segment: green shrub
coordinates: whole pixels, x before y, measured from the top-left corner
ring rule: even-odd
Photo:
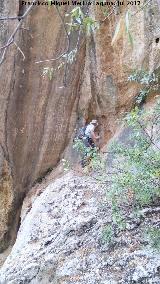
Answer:
[[[127,145],[119,142],[115,142],[110,146],[110,150],[113,156],[113,168],[114,174],[111,181],[111,187],[108,195],[112,202],[112,207],[116,209],[117,214],[121,215],[119,219],[125,220],[126,213],[125,211],[127,207],[131,210],[135,211],[156,201],[159,196],[160,198],[160,149],[157,143],[160,139],[160,135],[158,129],[158,124],[160,127],[160,104],[159,102],[152,112],[140,111],[137,107],[125,117],[124,122],[130,129]],[[119,221],[114,220],[118,226]],[[119,214],[119,209],[122,213]]]
[[[124,124],[128,132],[128,136],[125,142],[115,141],[109,147],[108,151],[112,158],[112,166],[109,171],[106,170],[106,166],[102,156],[98,153],[97,149],[86,148],[82,140],[75,140],[74,146],[82,156],[87,152],[87,155],[92,155],[91,163],[93,169],[96,169],[97,179],[101,184],[107,184],[107,196],[111,202],[112,216],[112,223],[103,230],[103,239],[108,243],[112,242],[114,235],[114,230],[125,230],[129,214],[132,213],[133,216],[140,216],[141,209],[146,206],[152,205],[160,196],[160,147],[158,143],[160,140],[160,102],[157,102],[155,108],[150,111],[141,110],[137,107],[125,116],[124,120]],[[151,229],[148,235],[151,236],[152,241],[155,246],[159,246],[159,231]]]
[[[160,228],[148,228],[145,233],[146,237],[149,241],[150,245],[154,248],[158,250],[160,250]]]
[[[93,170],[101,170],[101,172],[103,167],[104,169],[104,159],[103,161],[102,157],[98,151],[98,149],[97,147],[91,148],[93,147],[86,147],[83,141],[83,140],[76,138],[74,141],[73,148],[77,150],[77,151],[80,155],[81,156],[81,160],[85,159],[87,160],[88,158],[88,163]]]
[[[103,229],[102,234],[102,238],[105,243],[109,244],[113,241],[114,237],[114,235],[112,225],[108,225]]]
[[[116,141],[110,145],[109,152],[113,156],[112,165],[112,170],[108,174],[110,185],[109,192],[107,187],[107,196],[111,202],[112,216],[112,224],[106,227],[106,228],[103,232],[103,239],[108,243],[113,242],[115,227],[118,233],[118,231],[126,229],[127,220],[130,213],[135,217],[141,216],[141,210],[144,206],[148,206],[155,202],[160,195],[160,149],[157,142],[160,141],[160,132],[158,126],[160,129],[160,101],[152,112],[144,111],[139,110],[137,107],[124,117],[125,126],[130,130],[127,139],[127,146],[125,143]],[[151,245],[159,250],[160,246],[160,229],[151,228],[145,231]],[[107,172],[105,172],[105,179],[107,176]]]

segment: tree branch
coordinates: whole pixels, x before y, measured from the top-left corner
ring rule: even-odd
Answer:
[[[37,64],[46,62],[55,61],[59,60],[60,59],[69,52],[70,44],[70,40],[69,35],[67,30],[63,19],[62,16],[59,11],[58,7],[57,6],[55,7],[59,17],[60,17],[62,23],[67,37],[67,47],[65,51],[61,54],[58,56],[54,58],[49,59],[41,60],[34,62]]]
[[[0,21],[4,21],[13,20],[17,20],[18,18],[18,20],[22,19],[22,16],[9,16],[5,17],[0,17]]]
[[[3,51],[0,62],[0,65],[4,62],[7,51],[9,46],[14,43],[14,37],[15,37],[23,22],[23,21],[30,12],[32,10],[33,6],[33,5],[36,1],[37,0],[33,0],[32,3],[26,11],[21,17],[21,20],[20,21],[11,35],[8,40],[6,44],[0,48],[1,51],[3,48]],[[18,16],[17,18],[19,18]]]
[[[23,52],[20,47],[19,47],[15,41],[13,42],[16,47],[17,47],[18,51],[22,54],[23,58],[23,62],[25,60],[25,56]]]
[[[66,81],[67,71],[68,61],[68,57],[70,49],[70,37],[66,27],[65,23],[61,14],[58,7],[56,5],[55,8],[59,17],[61,21],[66,35],[67,41],[67,47],[65,51],[57,57],[55,58],[47,59],[34,62],[37,64],[46,62],[55,61],[60,59],[66,55],[65,69],[64,74],[63,83],[65,87],[66,85]]]
[[[139,120],[138,123],[141,128],[145,134],[148,138],[151,144],[153,144],[159,151],[160,149],[155,143],[153,140],[153,137],[150,136],[145,128],[141,123]]]
[[[116,5],[116,2],[118,4],[118,1],[115,1],[115,6],[113,8],[109,14],[102,20],[101,19],[100,24],[104,23],[106,19],[107,19],[111,16],[118,5]]]

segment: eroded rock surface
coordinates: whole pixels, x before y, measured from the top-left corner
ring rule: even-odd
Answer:
[[[148,283],[160,284],[160,257],[158,253],[145,245],[142,232],[144,226],[143,222],[128,219],[128,228],[116,236],[114,240],[109,246],[104,242],[103,235],[103,231],[106,226],[111,223],[111,212],[110,205],[105,198],[105,191],[110,189],[99,185],[93,177],[79,177],[71,171],[69,173],[50,184],[42,194],[33,202],[32,207],[23,220],[19,230],[16,242],[10,254],[1,270],[0,279],[1,284],[15,284],[26,283],[37,284],[41,283],[46,284],[51,283],[58,284],[115,284]],[[150,212],[144,221],[149,225],[158,220],[158,211],[153,214]]]
[[[117,127],[117,118],[119,118],[124,111],[128,111],[133,104],[139,87],[137,85],[127,81],[130,73],[134,70],[138,70],[145,69],[151,72],[158,69],[160,65],[160,30],[159,32],[160,22],[158,1],[153,1],[152,3],[148,3],[146,9],[142,9],[137,14],[137,7],[135,6],[129,7],[129,28],[133,41],[133,46],[130,42],[126,33],[124,31],[114,45],[111,44],[115,30],[119,20],[126,16],[126,6],[119,7],[113,12],[111,17],[108,17],[101,23],[99,28],[87,42],[87,51],[86,56],[83,82],[81,92],[79,109],[87,115],[89,111],[91,117],[96,114],[103,127],[101,129],[101,135],[103,138],[103,143],[108,141],[109,138],[113,136]],[[100,10],[99,5],[91,8],[91,15],[97,20],[101,21],[105,18],[102,11],[105,11],[106,7],[101,8]]]
[[[42,78],[43,68],[48,66],[51,67],[52,63],[42,64],[35,64],[35,61],[56,57],[67,49],[67,41],[64,29],[61,21],[55,9],[49,9],[46,7],[34,7],[32,12],[23,22],[22,27],[16,35],[15,40],[25,55],[25,60],[17,48],[13,44],[9,49],[6,55],[6,60],[1,67],[0,72],[1,89],[0,94],[1,113],[0,118],[0,150],[2,153],[2,159],[0,156],[0,165],[6,159],[10,170],[13,181],[13,186],[11,189],[13,197],[13,203],[7,214],[14,215],[22,204],[25,193],[31,186],[36,179],[42,176],[59,162],[61,156],[73,132],[76,121],[76,110],[79,98],[79,87],[81,75],[85,58],[85,52],[84,45],[81,46],[76,62],[68,66],[67,87],[63,86],[63,73],[61,69],[51,80],[47,76]],[[16,16],[18,13],[18,0],[7,2],[1,1],[0,8],[1,15],[6,16]],[[3,32],[1,36],[1,45],[5,45],[9,36],[18,24],[18,19],[6,24],[2,22]],[[8,238],[4,246],[1,245],[2,250],[12,241]],[[6,231],[6,225],[1,231],[3,236]],[[56,68],[59,62],[54,62],[53,67]],[[12,235],[11,227],[8,227],[9,234]],[[66,11],[65,9],[61,9],[62,16]],[[12,201],[8,199],[8,204]],[[3,202],[0,206],[3,207]]]
[[[14,44],[8,49],[6,60],[0,68],[0,81],[1,85],[0,98],[1,109],[0,120],[0,149],[3,153],[0,165],[6,160],[12,177],[13,185],[10,189],[15,198],[9,200],[8,204],[13,203],[8,212],[10,220],[17,211],[17,216],[25,194],[30,188],[34,181],[42,176],[49,170],[57,165],[67,146],[73,133],[77,120],[97,118],[101,125],[100,130],[102,146],[114,133],[117,127],[116,119],[120,117],[122,112],[130,109],[139,86],[127,82],[127,78],[132,69],[146,68],[152,71],[159,68],[160,32],[159,34],[160,19],[157,1],[152,1],[142,10],[130,18],[130,31],[133,37],[134,44],[132,48],[125,33],[114,46],[110,45],[119,18],[127,12],[123,9],[113,14],[100,25],[100,29],[80,44],[81,48],[78,52],[77,60],[72,64],[68,66],[67,87],[63,87],[63,71],[59,70],[51,80],[47,77],[42,78],[43,67],[55,67],[57,63],[53,62],[49,63],[35,64],[36,61],[56,57],[66,49],[67,41],[63,25],[55,8],[35,7],[31,13],[24,21],[22,27],[14,39],[25,55],[25,59]],[[20,1],[4,1],[0,2],[0,12],[2,16],[17,15],[22,12],[19,5]],[[1,46],[7,42],[9,36],[16,27],[18,20],[10,22],[1,22]],[[97,19],[102,19],[103,15],[97,7],[89,12]],[[72,49],[75,45],[78,35],[74,34],[71,44]],[[72,7],[61,7],[62,18],[67,10]],[[11,241],[10,237],[2,247],[2,251]],[[131,7],[131,14],[137,13],[136,7]],[[6,230],[6,223],[2,229],[2,239]],[[9,225],[9,235],[13,234]]]

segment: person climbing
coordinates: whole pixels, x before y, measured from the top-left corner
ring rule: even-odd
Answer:
[[[97,145],[97,141],[100,137],[100,136],[95,134],[95,130],[98,125],[98,124],[97,120],[92,120],[85,128],[83,140],[84,145],[86,146],[86,150],[84,154],[83,155],[81,162],[81,166],[84,167],[89,164],[92,158],[92,154],[96,151],[92,151],[92,149],[96,149]]]
[[[86,127],[84,135],[84,143],[86,147],[92,147],[92,148],[96,147],[97,141],[97,140],[101,137],[95,134],[95,130],[98,125],[98,124],[97,120],[92,120]]]

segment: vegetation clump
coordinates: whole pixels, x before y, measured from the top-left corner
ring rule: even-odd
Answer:
[[[159,143],[160,139],[160,102],[158,102],[152,111],[141,110],[140,108],[136,107],[129,113],[125,117],[123,120],[126,129],[128,133],[127,142],[122,142],[118,140],[113,142],[109,147],[108,152],[112,159],[110,167],[110,170],[108,170],[101,155],[93,149],[87,149],[88,153],[86,154],[93,158],[91,158],[91,164],[93,169],[96,169],[96,178],[100,183],[107,184],[107,196],[111,202],[112,212],[112,224],[108,226],[104,230],[104,239],[108,242],[113,240],[113,232],[115,231],[115,227],[119,230],[125,230],[129,215],[139,216],[142,208],[155,205],[160,197],[160,147]],[[82,156],[86,153],[86,149],[82,141],[76,140],[74,146],[81,154]],[[160,230],[157,228],[155,241],[157,249],[159,247],[158,243]],[[150,231],[149,236],[156,232]]]
[[[114,199],[119,198],[123,195],[123,202],[129,203],[132,196],[132,200],[133,206],[137,206],[141,207],[149,204],[153,202],[160,196],[160,147],[157,145],[160,139],[159,135],[160,115],[160,104],[159,102],[153,112],[142,111],[137,107],[126,116],[124,120],[126,124],[130,129],[127,146],[122,143],[115,143],[115,142],[111,145],[110,150],[114,152],[114,166],[117,170],[116,175],[114,175],[113,182],[111,186]]]
[[[158,249],[156,250],[160,250],[160,228],[147,228],[145,234],[146,232],[146,237],[149,241],[149,242],[153,248]]]
[[[136,103],[138,104],[143,104],[149,94],[152,92],[158,91],[159,89],[159,82],[158,84],[159,79],[158,75],[157,75],[153,72],[154,73],[150,73],[144,70],[136,70],[132,72],[132,73],[128,78],[129,81],[136,82],[140,84],[141,84],[142,87],[139,92],[136,98]]]

